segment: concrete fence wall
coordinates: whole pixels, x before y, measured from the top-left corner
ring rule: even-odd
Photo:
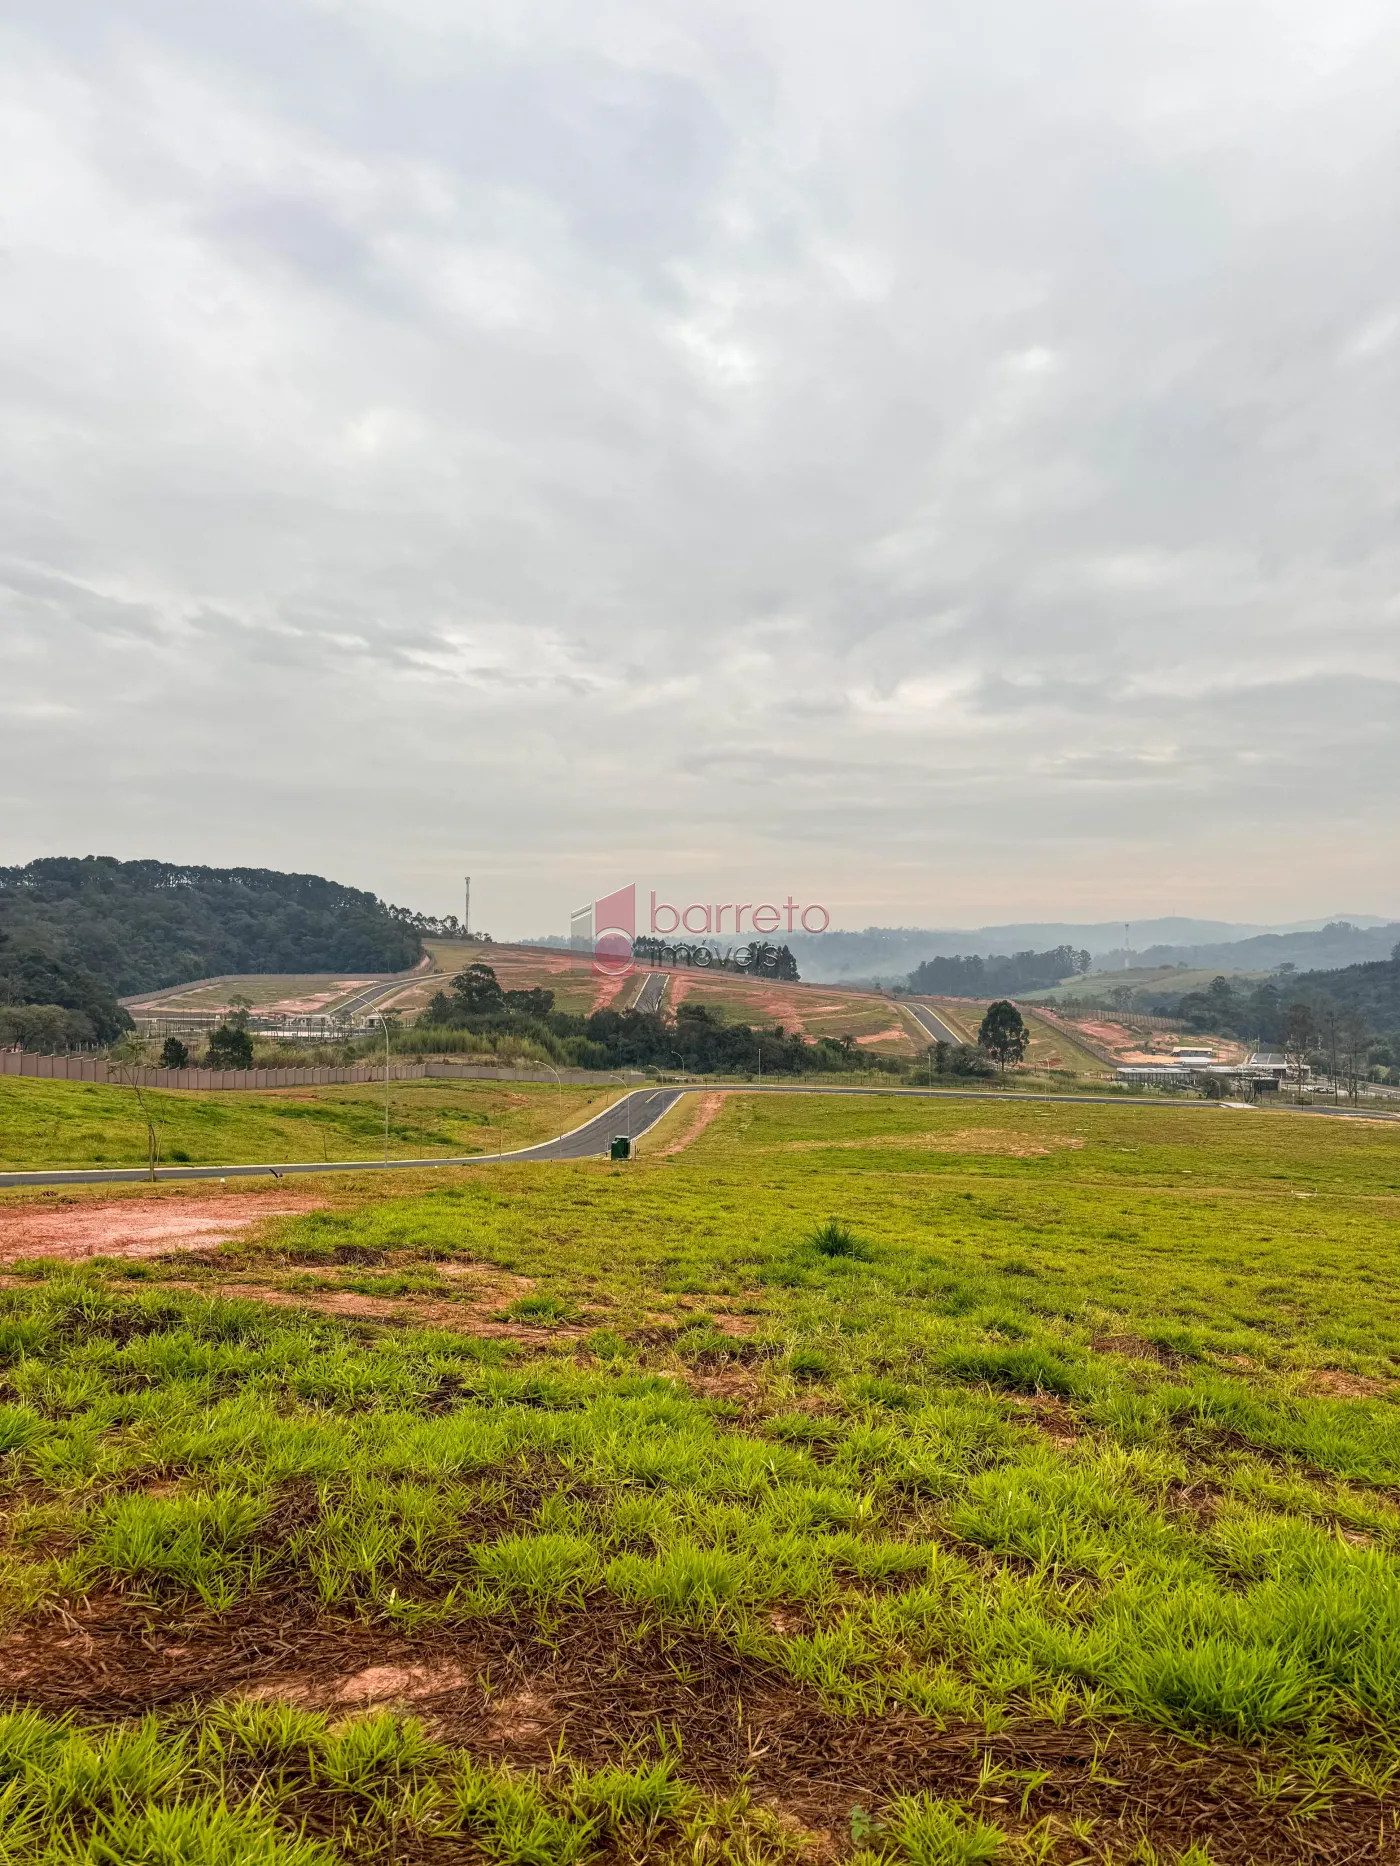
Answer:
[[[0,1050],[0,1075],[177,1090],[261,1090],[325,1085],[384,1082],[384,1065],[282,1067],[245,1070],[168,1069],[128,1066],[89,1056],[51,1056],[15,1050]],[[405,1062],[390,1064],[390,1080],[401,1081],[442,1078],[600,1085],[609,1079],[595,1072],[565,1069],[557,1073],[539,1068],[440,1062]],[[640,1072],[628,1071],[627,1080],[642,1080]]]

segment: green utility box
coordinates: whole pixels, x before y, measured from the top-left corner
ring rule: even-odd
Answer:
[[[630,1159],[632,1150],[632,1144],[628,1136],[616,1136],[611,1140],[610,1151],[610,1157],[613,1161]]]

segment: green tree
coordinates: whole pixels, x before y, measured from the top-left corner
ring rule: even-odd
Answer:
[[[989,1007],[978,1030],[978,1044],[994,1058],[1003,1072],[1009,1062],[1021,1062],[1029,1043],[1030,1034],[1017,1007],[1008,1000],[996,1000]]]
[[[460,1010],[469,1015],[479,1015],[501,1010],[504,1006],[504,995],[493,967],[481,962],[475,962],[453,979],[451,990]]]
[[[164,1041],[161,1052],[161,1067],[168,1069],[182,1069],[188,1066],[191,1054],[185,1043],[171,1034]]]
[[[207,1067],[219,1069],[247,1069],[252,1066],[253,1056],[252,1038],[246,1028],[241,1028],[231,1020],[217,1026],[211,1033],[205,1061]]]

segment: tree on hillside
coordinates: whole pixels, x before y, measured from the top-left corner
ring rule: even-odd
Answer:
[[[474,962],[452,980],[451,994],[459,1010],[471,1016],[501,1010],[504,1005],[504,995],[493,967],[482,962]]]
[[[1008,1000],[997,1000],[990,1005],[979,1027],[978,1044],[994,1058],[1003,1072],[1009,1062],[1019,1062],[1024,1056],[1030,1040],[1030,1034],[1017,1007]]]

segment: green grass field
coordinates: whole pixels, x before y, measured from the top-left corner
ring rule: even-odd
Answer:
[[[161,1163],[208,1164],[355,1160],[382,1157],[384,1142],[384,1089],[372,1083],[264,1092],[143,1091],[144,1105],[158,1127]],[[390,1089],[390,1157],[415,1158],[497,1150],[531,1144],[577,1125],[621,1092],[618,1084],[564,1088],[448,1079],[394,1082]],[[0,1078],[0,1170],[51,1167],[146,1165],[147,1131],[141,1105],[131,1088],[7,1077]]]
[[[11,1712],[0,1721],[0,1860],[333,1866],[333,1862],[854,1861],[860,1866],[1097,1861],[1152,1866],[1395,1861],[1400,1843],[1400,1266],[1400,1131],[1271,1112],[742,1096],[682,1102],[635,1165],[504,1166],[326,1186],[327,1209],[267,1220],[240,1241],[177,1256],[15,1266],[0,1285],[3,1667]]]

